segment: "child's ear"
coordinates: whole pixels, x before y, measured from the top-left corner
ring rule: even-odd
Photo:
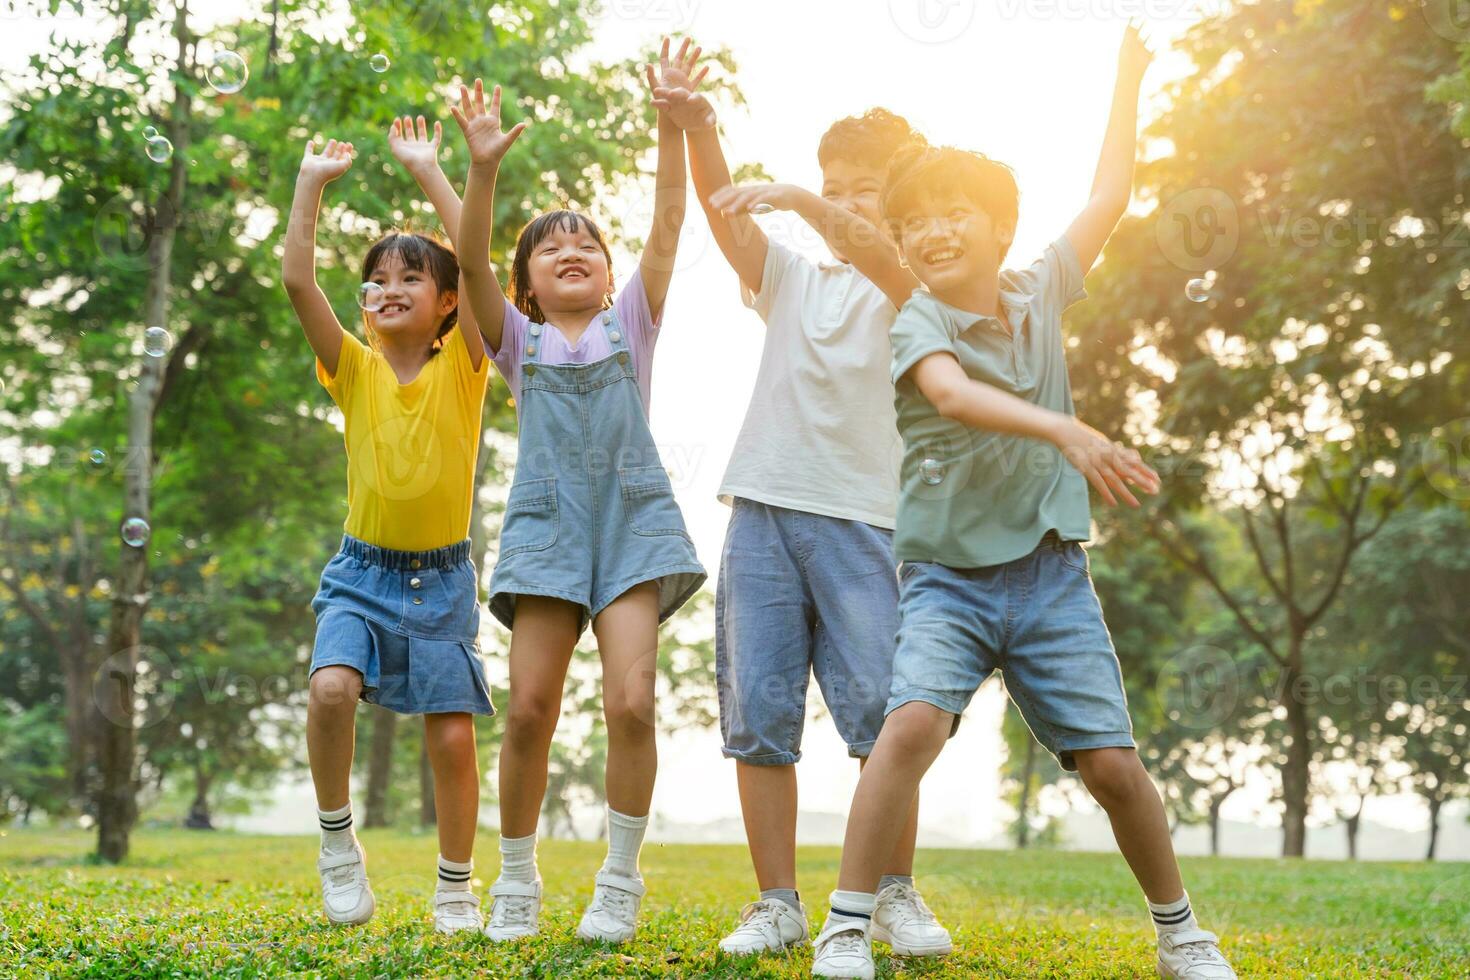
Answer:
[[[1002,224],[997,227],[996,232],[996,238],[999,243],[1008,248],[1013,242],[1015,233],[1015,228],[1014,224]]]

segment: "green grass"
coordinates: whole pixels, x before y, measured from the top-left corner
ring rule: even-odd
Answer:
[[[89,833],[10,829],[0,841],[0,975],[117,977],[295,975],[565,977],[806,977],[811,963],[809,949],[782,958],[729,958],[713,951],[754,887],[743,847],[649,844],[642,865],[650,889],[637,940],[619,950],[582,944],[572,934],[603,850],[597,843],[544,842],[539,850],[547,897],[541,938],[521,945],[496,946],[478,935],[436,936],[428,929],[436,840],[395,830],[363,832],[379,914],[364,928],[329,928],[319,912],[314,838],[150,830],[135,834],[132,858],[122,867],[92,864]],[[1219,932],[1242,977],[1464,977],[1470,960],[1470,865],[1364,864],[1192,858],[1184,871],[1205,926]],[[1133,881],[1117,856],[1050,852],[925,851],[918,859],[919,885],[956,940],[957,953],[941,961],[904,961],[879,953],[880,977],[1152,977],[1152,935]],[[834,882],[839,855],[835,848],[803,848],[800,874],[814,918]],[[482,837],[480,878],[487,885],[495,864],[492,836]]]

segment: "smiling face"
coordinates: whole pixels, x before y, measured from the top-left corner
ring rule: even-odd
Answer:
[[[822,169],[823,175],[822,197],[876,226],[880,222],[879,197],[884,177],[883,170],[840,158],[828,160]],[[838,249],[833,248],[834,257],[845,263],[849,261]]]
[[[404,233],[396,233],[383,239],[371,249],[364,263],[364,281],[377,284],[382,290],[380,307],[375,311],[365,311],[364,316],[370,335],[393,344],[421,343],[428,347],[457,323],[457,296],[458,266],[453,254],[441,244],[423,236]]]
[[[541,215],[525,227],[518,241],[511,278],[511,295],[518,308],[534,319],[541,320],[559,313],[575,313],[605,308],[612,289],[610,254],[600,232],[588,219],[568,210]]]
[[[964,289],[982,276],[995,274],[1010,243],[1013,229],[995,223],[988,214],[956,190],[938,190],[922,187],[917,189],[907,207],[888,218],[902,261],[932,293],[941,297]]]

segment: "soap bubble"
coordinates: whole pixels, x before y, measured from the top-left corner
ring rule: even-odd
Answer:
[[[384,301],[384,290],[379,284],[372,282],[365,282],[360,285],[358,293],[358,304],[361,309],[367,312],[376,312],[381,309]]]
[[[151,160],[157,163],[167,162],[171,158],[173,151],[173,145],[167,138],[160,135],[156,135],[146,141],[146,153]]]
[[[161,357],[168,352],[172,343],[172,338],[168,331],[160,325],[146,328],[144,336],[144,350],[151,357]]]
[[[221,94],[232,94],[241,90],[247,82],[249,75],[248,67],[243,57],[232,51],[223,51],[214,56],[207,71],[207,80],[210,86]]]
[[[750,209],[749,213],[753,215],[760,215],[772,213],[777,209],[774,206],[765,202],[760,202],[753,205]]]
[[[124,542],[130,546],[140,548],[146,544],[151,534],[151,529],[148,522],[138,517],[132,517],[123,522],[121,529],[121,536]]]
[[[89,461],[94,468],[100,468],[105,464],[107,457],[106,452],[99,448],[94,448],[89,452],[88,457]]]
[[[940,484],[945,474],[945,465],[934,458],[925,458],[920,462],[919,473],[924,483],[932,486]]]
[[[145,141],[150,141],[160,136],[158,131],[153,125],[148,125],[141,131]]]
[[[1210,280],[1202,278],[1196,278],[1188,281],[1185,288],[1185,295],[1188,300],[1195,303],[1202,303],[1210,299],[1212,284]]]
[[[382,53],[377,53],[371,57],[369,63],[372,70],[378,73],[384,73],[390,68],[391,62],[387,55]]]

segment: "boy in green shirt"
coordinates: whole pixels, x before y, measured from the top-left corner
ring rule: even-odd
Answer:
[[[1124,40],[1112,114],[1090,202],[1061,238],[1025,271],[1001,271],[1017,220],[1017,186],[1009,168],[982,156],[950,148],[912,147],[893,158],[880,199],[880,212],[902,260],[922,284],[903,307],[891,331],[898,424],[905,445],[894,552],[900,561],[900,625],[887,718],[854,797],[831,915],[816,943],[813,974],[828,977],[874,977],[870,932],[874,889],[902,824],[892,816],[903,813],[979,685],[997,668],[1036,738],[1079,776],[1108,814],[1120,847],[1147,897],[1158,934],[1158,972],[1191,980],[1230,980],[1235,977],[1212,934],[1199,929],[1182,884],[1160,799],[1135,752],[1119,666],[1090,577],[1082,542],[1089,536],[1088,481],[1108,503],[1138,504],[1129,487],[1156,493],[1159,478],[1134,451],[1114,443],[1074,418],[1060,327],[1063,308],[1083,297],[1082,279],[1125,210],[1131,193],[1138,92],[1151,54],[1131,27]]]

